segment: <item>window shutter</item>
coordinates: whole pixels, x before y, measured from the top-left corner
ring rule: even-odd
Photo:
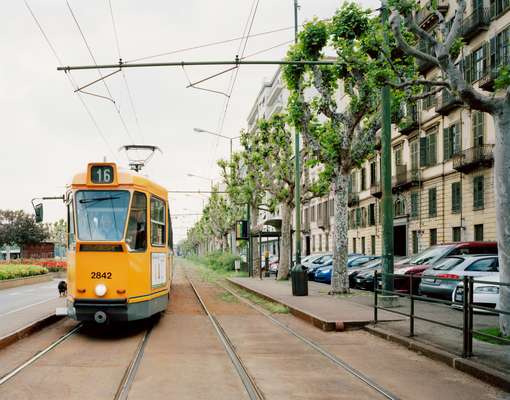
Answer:
[[[437,138],[435,132],[434,134],[430,134],[427,138],[427,142],[428,146],[427,154],[428,158],[427,163],[430,166],[435,165],[437,162],[437,157],[436,140]]]
[[[420,166],[423,167],[427,166],[427,158],[428,160],[427,153],[427,137],[420,137]]]
[[[451,158],[451,149],[450,142],[451,144],[450,133],[450,128],[444,128],[443,131],[443,149],[444,159],[445,161]]]
[[[457,122],[452,128],[453,130],[451,137],[452,135],[452,156],[460,152],[461,150],[461,145],[460,126],[460,122]]]
[[[465,80],[470,83],[472,82],[471,76],[472,66],[472,56],[473,55],[469,54],[465,57],[464,64],[464,68]]]

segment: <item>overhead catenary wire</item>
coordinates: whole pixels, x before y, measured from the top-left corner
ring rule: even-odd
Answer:
[[[116,111],[124,130],[124,131],[133,145],[135,142],[120,110],[120,109],[116,103],[108,85],[104,79],[101,81],[105,88],[108,95],[113,101],[112,103]],[[97,62],[90,46],[79,23],[75,14],[68,0],[66,0],[66,4],[68,9],[75,24],[82,38],[90,56],[94,64],[97,65]],[[99,75],[102,79],[103,77],[101,70],[97,69]]]
[[[24,3],[49,48],[60,66],[64,65],[54,46],[43,28],[41,24],[27,0],[24,0]],[[91,111],[82,97],[79,92],[77,94],[79,99],[81,103],[99,135],[112,155],[113,160],[117,160],[117,158],[105,135]],[[66,74],[68,81],[75,91],[78,86],[72,76],[70,71],[67,71]]]

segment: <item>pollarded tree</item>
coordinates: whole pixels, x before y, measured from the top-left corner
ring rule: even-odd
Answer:
[[[216,186],[208,200],[208,204],[204,207],[203,216],[207,222],[209,230],[214,238],[221,243],[221,251],[228,251],[228,234],[232,228],[233,223],[232,215],[233,211],[228,203],[226,198],[218,193],[218,189]]]
[[[459,50],[462,45],[462,22],[466,4],[465,0],[459,0],[453,21],[446,21],[441,13],[436,10],[431,10],[437,20],[437,26],[430,32],[423,30],[416,22],[417,2],[410,0],[397,0],[392,3],[393,8],[390,20],[392,30],[400,48],[407,54],[421,61],[428,62],[440,69],[443,77],[432,80],[423,79],[400,82],[400,87],[412,86],[418,83],[429,88],[429,93],[434,94],[445,88],[457,96],[472,109],[487,113],[493,117],[495,126],[494,169],[495,202],[496,214],[496,230],[499,254],[500,282],[510,282],[510,116],[510,77],[508,60],[499,49],[495,49],[496,55],[490,62],[497,64],[489,66],[489,74],[500,72],[495,76],[495,93],[487,93],[474,86],[468,76],[468,68],[462,68],[464,62],[460,61]],[[500,309],[510,311],[510,287],[500,286]],[[500,330],[505,335],[510,335],[510,316],[500,315]],[[428,52],[421,51],[419,46],[413,47],[405,35],[409,33],[431,50]]]
[[[292,61],[324,59],[328,47],[336,51],[336,61],[334,65],[289,65],[284,67],[284,78],[291,93],[288,107],[290,119],[302,135],[304,145],[309,148],[316,161],[323,165],[322,176],[324,182],[333,182],[335,220],[331,293],[346,293],[349,289],[347,266],[348,242],[348,191],[350,172],[356,168],[373,152],[376,133],[380,125],[375,115],[379,107],[379,87],[380,77],[394,73],[386,65],[386,61],[380,57],[381,31],[378,21],[370,16],[370,11],[361,9],[357,4],[346,3],[340,8],[329,22],[315,20],[305,25],[297,44],[290,49],[287,58]],[[315,94],[308,90],[309,86],[315,88]],[[343,90],[344,95],[341,99],[338,93]]]

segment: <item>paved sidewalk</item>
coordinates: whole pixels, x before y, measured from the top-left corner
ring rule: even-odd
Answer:
[[[326,331],[341,331],[363,327],[373,321],[373,309],[369,306],[352,301],[353,296],[349,295],[343,296],[331,296],[327,294],[329,287],[315,282],[309,282],[309,296],[292,296],[290,281],[278,281],[268,278],[263,280],[250,278],[230,278],[229,281],[248,290],[256,293],[276,302],[284,304],[289,308],[291,313],[300,318],[305,320]],[[380,311],[379,316],[380,321],[397,321],[403,319],[399,316],[388,312]]]
[[[52,280],[54,281],[30,285],[22,286],[9,289],[5,289],[0,292],[0,338],[5,336],[49,315],[54,314],[57,307],[63,307],[65,304],[65,299],[58,296],[57,284],[59,280]]]

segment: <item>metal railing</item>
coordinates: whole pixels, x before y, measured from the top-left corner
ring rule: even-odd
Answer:
[[[461,27],[461,34],[466,40],[472,36],[481,29],[488,28],[491,19],[490,15],[490,11],[489,7],[478,7],[469,15],[463,19]]]
[[[378,323],[378,310],[382,310],[403,316],[409,317],[409,337],[415,336],[415,321],[419,320],[457,330],[462,331],[463,335],[462,357],[471,357],[473,354],[473,336],[475,334],[499,341],[503,344],[510,344],[510,339],[485,333],[474,329],[474,311],[487,311],[494,314],[502,315],[510,315],[510,311],[506,311],[495,308],[490,308],[474,303],[474,284],[479,283],[497,286],[500,288],[503,286],[510,287],[510,283],[476,280],[471,276],[465,276],[461,279],[447,278],[435,276],[432,278],[439,280],[462,283],[463,291],[462,304],[463,320],[462,327],[445,322],[417,315],[415,312],[415,302],[417,301],[447,305],[450,306],[455,305],[460,306],[459,302],[449,300],[437,299],[413,294],[415,290],[414,286],[420,278],[410,274],[391,274],[379,273],[375,270],[374,275],[374,324]],[[410,311],[408,313],[379,305],[378,294],[399,296],[410,299]],[[409,293],[403,293],[399,291],[390,291],[379,288],[379,277],[390,276],[394,278],[400,278],[409,279]]]
[[[457,170],[464,169],[473,165],[481,163],[492,162],[493,158],[493,149],[494,145],[490,144],[485,145],[481,145],[469,148],[453,155],[453,168]]]

